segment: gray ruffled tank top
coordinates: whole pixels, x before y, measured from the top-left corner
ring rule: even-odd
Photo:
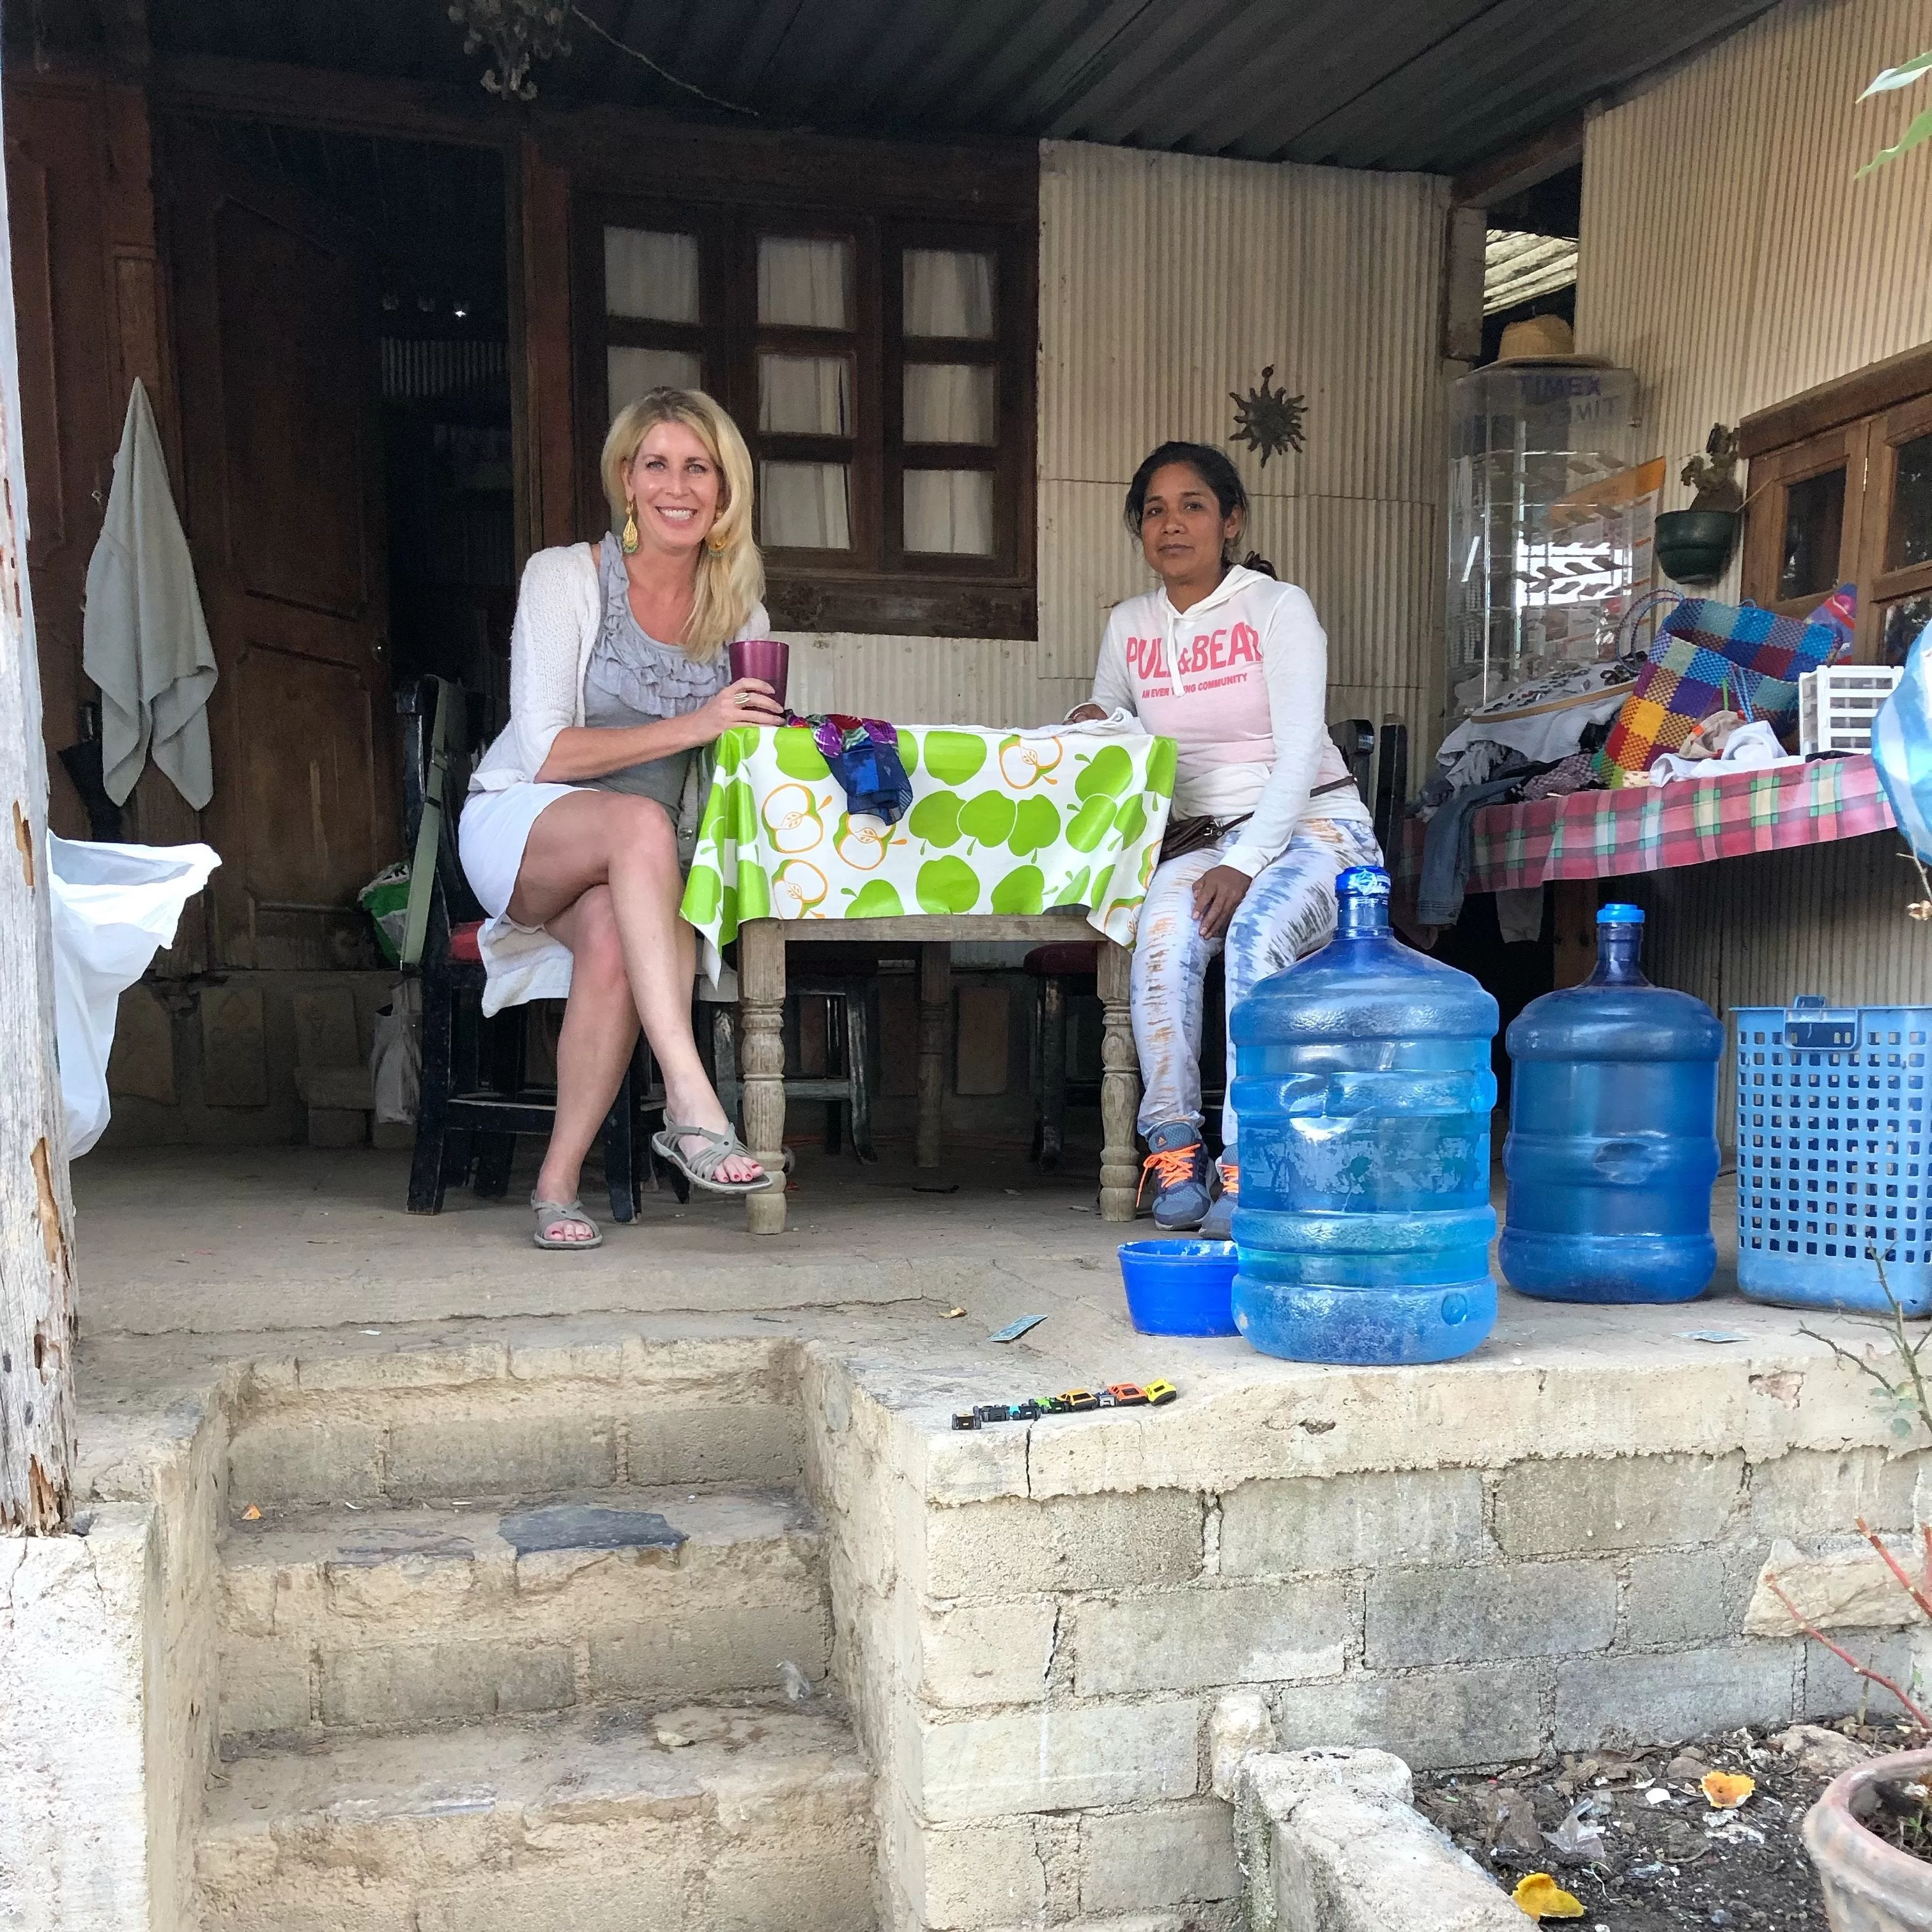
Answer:
[[[622,551],[614,535],[606,534],[600,547],[598,563],[602,602],[602,624],[586,667],[584,685],[584,723],[587,727],[627,728],[687,714],[700,708],[729,682],[725,652],[709,663],[694,662],[681,648],[655,640],[639,626],[631,608]],[[649,796],[661,802],[675,822],[694,752],[688,750],[616,770],[579,783],[583,787]]]

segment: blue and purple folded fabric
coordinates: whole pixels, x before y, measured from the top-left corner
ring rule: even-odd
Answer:
[[[833,776],[845,793],[848,813],[873,816],[888,824],[896,824],[910,807],[914,790],[898,753],[897,729],[888,722],[838,713],[796,717],[788,712],[786,723],[808,728]]]

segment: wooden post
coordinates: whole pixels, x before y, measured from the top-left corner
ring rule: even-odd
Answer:
[[[0,950],[0,1529],[53,1534],[66,1527],[74,1448],[71,1214],[55,1042],[50,903],[44,863],[48,786],[33,620],[26,558],[27,517],[10,232],[0,193],[0,790],[11,826],[0,851],[0,927],[9,937]]]
[[[1140,1176],[1135,1153],[1135,1118],[1140,1099],[1138,1057],[1132,1034],[1130,1004],[1130,953],[1116,943],[1102,940],[1098,956],[1097,988],[1103,1005],[1102,1072],[1101,1101],[1103,1144],[1101,1157],[1100,1207],[1103,1220],[1118,1222],[1132,1222]]]
[[[941,1166],[947,1034],[950,1003],[950,941],[927,941],[920,946],[918,1052],[918,1112],[916,1166],[923,1170]]]
[[[753,1234],[770,1234],[784,1232],[786,1220],[783,1142],[786,1117],[782,1029],[785,1000],[785,936],[780,921],[767,918],[746,921],[739,931],[740,1022],[742,1053],[744,1135],[751,1151],[774,1180],[774,1186],[746,1196],[748,1231]]]

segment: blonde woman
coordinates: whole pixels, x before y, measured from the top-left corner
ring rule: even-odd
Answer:
[[[558,1096],[554,1125],[532,1198],[536,1244],[546,1249],[594,1248],[602,1236],[579,1202],[580,1166],[611,1106],[642,1026],[666,1086],[665,1131],[653,1144],[700,1189],[725,1194],[759,1191],[772,1183],[734,1133],[697,1054],[690,1019],[696,935],[678,915],[682,887],[674,822],[693,753],[734,725],[780,722],[772,688],[759,680],[728,680],[724,646],[767,632],[761,562],[752,534],[752,476],[747,447],[729,415],[703,393],[661,388],[620,412],[604,444],[601,473],[616,530],[600,543],[550,548],[530,557],[522,579],[512,638],[511,722],[478,764],[460,826],[460,859],[489,920],[481,938],[488,976],[485,1012],[530,999],[567,995],[557,1052]]]

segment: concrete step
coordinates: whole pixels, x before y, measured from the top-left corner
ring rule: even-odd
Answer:
[[[196,1846],[200,1932],[867,1932],[873,1927],[871,1778],[844,1725],[833,1714],[699,1706],[646,1717],[616,1712],[494,1723],[410,1736],[337,1739],[320,1748],[246,1752],[225,1764]]]
[[[527,1346],[473,1339],[393,1354],[348,1353],[257,1369],[236,1415],[228,1456],[232,1507],[518,1498],[532,1501],[609,1488],[791,1488],[802,1483],[803,1434],[794,1350],[784,1344],[740,1340],[650,1342],[637,1339]]]
[[[254,1521],[231,1520],[220,1543],[220,1722],[224,1736],[387,1730],[607,1703],[682,1702],[729,1693],[776,1693],[787,1661],[814,1682],[828,1668],[830,1618],[822,1532],[807,1505],[788,1492],[632,1490],[533,1506],[274,1509]]]

